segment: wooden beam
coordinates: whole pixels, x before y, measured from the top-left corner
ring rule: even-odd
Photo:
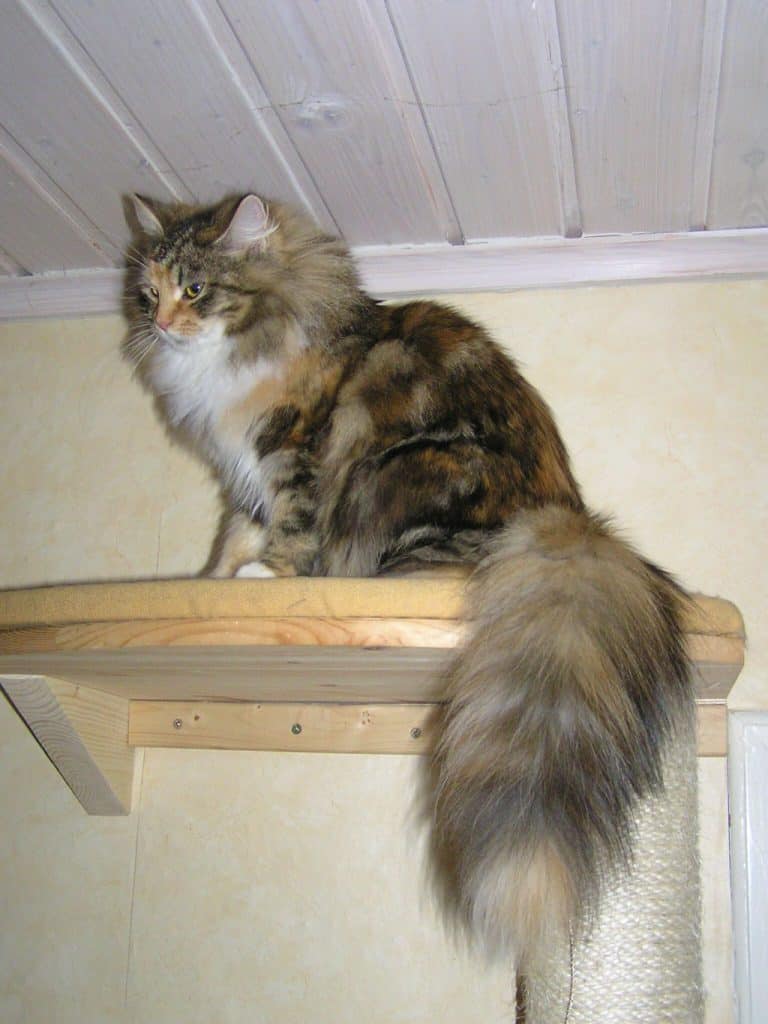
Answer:
[[[129,813],[133,778],[134,751],[128,744],[128,700],[116,696],[92,690],[58,679],[40,676],[0,676],[0,683],[19,714],[88,813],[104,815],[120,815]]]
[[[448,619],[339,617],[297,617],[288,615],[232,619],[160,619],[152,621],[90,622],[64,626],[44,626],[4,631],[0,635],[0,655],[10,655],[75,650],[122,650],[128,648],[170,648],[224,646],[277,646],[365,648],[455,648],[464,634],[464,624]]]
[[[129,743],[135,746],[352,753],[424,753],[428,751],[432,735],[429,721],[437,706],[433,704],[321,704],[134,701],[130,701]]]
[[[134,746],[149,747],[353,753],[422,754],[429,752],[434,736],[434,725],[439,704],[310,704],[135,700],[130,702],[129,723],[129,743]],[[698,704],[698,756],[725,756],[727,752],[727,715],[725,702]]]
[[[242,643],[169,646],[150,644],[148,635],[146,645],[33,652],[26,648],[0,657],[0,673],[48,675],[123,697],[153,700],[207,700],[381,703],[431,702],[442,699],[443,673],[452,653],[448,647],[263,645]],[[707,653],[713,657],[693,662],[697,695],[704,698],[725,698],[739,674],[743,660],[743,648],[716,650],[709,644]]]
[[[727,707],[725,702],[707,703],[700,702],[697,709],[698,747],[698,756],[715,757],[726,757],[728,753],[728,736]]]
[[[451,651],[443,649],[267,646],[144,647],[108,650],[91,649],[0,657],[0,673],[50,675],[126,698],[156,700],[212,700],[381,703],[429,702],[441,699],[440,673]]]

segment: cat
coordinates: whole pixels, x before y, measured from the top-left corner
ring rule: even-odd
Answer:
[[[448,910],[487,951],[512,951],[519,966],[529,962],[556,932],[574,935],[590,920],[609,873],[631,862],[633,813],[640,798],[660,787],[664,742],[692,713],[691,679],[681,623],[687,595],[671,576],[639,555],[586,507],[549,407],[485,330],[452,309],[426,300],[382,305],[363,292],[348,248],[296,210],[251,194],[204,207],[165,205],[133,196],[135,239],[127,292],[130,325],[125,351],[171,429],[210,466],[220,483],[228,518],[210,566],[212,576],[368,576],[415,565],[463,562],[475,566],[468,591],[469,638],[447,669],[447,700],[431,762],[428,808],[432,862]]]

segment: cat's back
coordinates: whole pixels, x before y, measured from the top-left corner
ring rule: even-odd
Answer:
[[[453,368],[478,359],[485,363],[501,355],[501,351],[484,328],[454,308],[434,301],[419,300],[395,305],[378,306],[377,312],[378,341],[400,343],[409,354],[437,367]]]
[[[451,419],[465,417],[475,423],[488,416],[496,427],[509,426],[531,416],[539,420],[546,407],[538,394],[521,375],[514,361],[491,336],[487,330],[450,306],[436,302],[420,300],[396,305],[379,305],[374,312],[374,343],[362,368],[362,376],[368,381],[372,394],[381,396],[382,404],[391,403],[396,394],[422,396],[428,390],[433,408],[442,407]]]
[[[549,407],[537,390],[523,377],[513,360],[484,328],[450,306],[430,301],[416,301],[390,306],[378,305],[373,313],[376,323],[374,343],[350,383],[357,404],[361,402],[379,440],[390,444],[409,434],[416,444],[429,435],[444,451],[451,438],[461,443],[471,438],[478,446],[498,456],[516,480],[520,467],[526,467],[529,489],[536,501],[562,501],[578,505],[581,500],[565,449]]]

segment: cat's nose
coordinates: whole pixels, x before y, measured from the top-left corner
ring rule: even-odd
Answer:
[[[171,324],[171,320],[166,318],[160,317],[159,316],[155,318],[156,325],[162,330],[167,330]]]

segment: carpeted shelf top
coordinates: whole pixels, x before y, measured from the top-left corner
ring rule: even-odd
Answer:
[[[63,625],[71,623],[195,619],[250,619],[282,617],[420,619],[454,620],[461,616],[467,575],[455,570],[449,574],[357,579],[292,577],[269,580],[238,580],[186,579],[64,585],[0,591],[0,630],[41,625]],[[725,636],[743,636],[743,623],[738,609],[727,600],[697,595],[686,617],[687,632]]]

